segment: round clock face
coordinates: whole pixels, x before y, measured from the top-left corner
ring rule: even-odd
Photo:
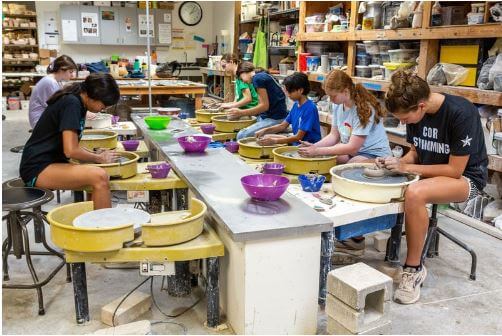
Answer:
[[[197,24],[201,21],[203,12],[201,6],[197,2],[191,1],[186,1],[188,2],[183,2],[179,8],[179,16],[181,20],[184,24],[189,26],[193,26]]]

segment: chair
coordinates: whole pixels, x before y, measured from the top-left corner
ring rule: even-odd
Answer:
[[[423,264],[426,257],[431,258],[439,255],[439,234],[444,236],[471,254],[471,269],[469,278],[472,280],[476,280],[476,275],[477,257],[473,249],[458,239],[442,229],[437,226],[437,204],[433,204],[429,221],[429,225],[426,239],[422,253],[421,260]]]
[[[19,179],[13,179],[2,184],[2,210],[9,213],[2,218],[7,220],[7,236],[2,245],[3,271],[3,288],[12,289],[37,289],[39,308],[39,315],[45,315],[43,300],[42,287],[48,283],[66,263],[64,255],[48,245],[45,236],[45,214],[41,211],[41,206],[51,201],[54,197],[52,192],[46,189],[36,188],[19,187]],[[14,254],[17,259],[21,259],[23,254],[25,255],[27,264],[34,284],[7,284],[4,282],[9,280],[8,265],[8,258],[9,254]],[[58,257],[62,260],[52,272],[42,281],[39,280],[31,259],[31,255],[53,255]],[[33,218],[35,234],[35,243],[42,243],[47,251],[31,251],[27,226]],[[67,264],[67,282],[71,281],[70,269]]]

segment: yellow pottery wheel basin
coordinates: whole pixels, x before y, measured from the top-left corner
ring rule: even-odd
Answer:
[[[113,149],[117,147],[117,132],[105,130],[84,130],[81,138],[79,144],[82,147],[92,151],[93,150],[98,148],[102,148]]]
[[[51,235],[51,239],[54,244],[63,250],[67,250],[81,252],[100,252],[115,251],[121,249],[124,243],[134,239],[134,232],[133,223],[112,227],[91,228],[77,227],[73,226],[73,222],[76,217],[93,210],[93,202],[79,202],[58,207],[52,210],[47,214],[47,218],[50,225]]]
[[[204,219],[207,209],[206,205],[198,199],[192,198],[190,204],[190,210],[165,212],[151,215],[150,223],[142,224],[142,237],[143,243],[147,246],[164,246],[182,243],[195,238],[202,233],[203,229]]]
[[[119,178],[124,179],[135,176],[137,173],[137,161],[139,160],[139,156],[133,152],[116,152],[119,156],[119,161],[117,162],[104,164],[90,163],[83,163],[75,160],[71,160],[71,162],[79,164],[83,164],[95,166],[103,168],[111,178]]]
[[[404,176],[395,177],[395,181],[406,181],[393,184],[392,177],[380,179],[357,178],[358,174],[346,174],[350,171],[357,172],[365,168],[373,167],[374,163],[350,163],[331,168],[330,172],[332,179],[332,185],[334,192],[344,197],[358,201],[374,203],[388,203],[394,200],[399,200],[403,198],[408,185],[419,180],[419,175],[408,174]]]
[[[218,112],[218,110],[211,110],[201,109],[195,111],[196,120],[201,123],[210,123],[213,116],[223,116],[227,114],[224,112]]]
[[[329,174],[330,169],[336,165],[336,156],[326,156],[310,158],[306,158],[298,156],[298,147],[294,146],[286,146],[273,149],[274,162],[285,164],[284,172],[286,173],[298,175],[311,173],[322,174]]]
[[[239,154],[244,157],[258,159],[262,159],[260,158],[267,159],[272,157],[272,150],[275,148],[286,146],[285,144],[280,144],[268,146],[262,146],[257,143],[255,137],[249,137],[238,140],[239,146]]]
[[[225,114],[224,116],[213,116],[211,119],[212,123],[216,126],[215,130],[219,132],[225,132],[229,133],[233,132],[237,132],[255,123],[256,121],[256,117],[252,116],[241,117],[240,119],[236,120],[229,120]]]

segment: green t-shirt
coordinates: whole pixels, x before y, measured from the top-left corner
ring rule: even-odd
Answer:
[[[235,84],[235,96],[237,97],[237,101],[244,99],[243,90],[248,89],[249,89],[251,93],[252,100],[253,101],[239,108],[243,109],[248,109],[256,106],[259,102],[258,95],[252,83],[246,83],[239,79],[236,79]]]

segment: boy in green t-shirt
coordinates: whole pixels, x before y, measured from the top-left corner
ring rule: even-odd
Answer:
[[[247,82],[246,78],[241,78],[241,74],[243,76],[250,72],[254,69],[249,69],[250,63],[246,62],[237,65],[234,63],[230,62],[226,64],[226,70],[230,71],[234,71],[236,77],[235,84],[235,96],[236,98],[234,102],[224,103],[220,106],[225,109],[235,108],[248,109],[254,107],[258,104],[258,95],[251,81]]]

